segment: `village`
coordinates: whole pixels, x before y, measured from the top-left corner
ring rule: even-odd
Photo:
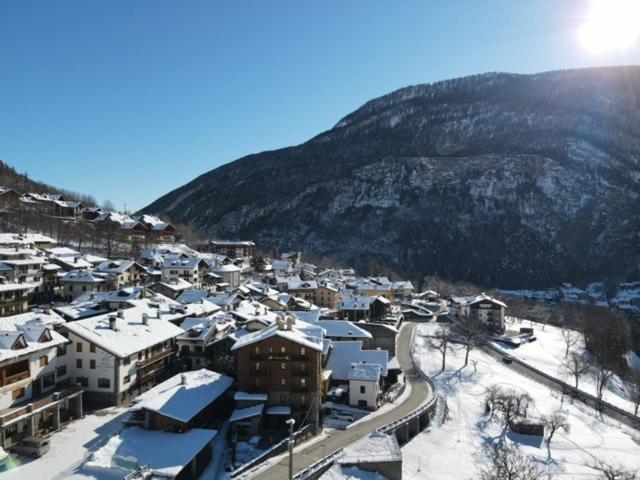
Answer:
[[[275,478],[349,478],[355,469],[395,480],[403,477],[402,446],[434,423],[444,422],[448,409],[437,378],[422,368],[414,352],[428,344],[430,361],[442,362],[442,372],[446,371],[447,352],[456,345],[466,351],[464,367],[477,369],[477,359],[468,356],[482,345],[503,365],[552,357],[535,349],[536,336],[552,335],[548,342],[563,351],[561,334],[506,316],[508,304],[488,294],[444,297],[432,290],[417,291],[411,281],[359,275],[353,269],[321,267],[306,262],[302,252],[287,252],[272,258],[261,254],[251,240],[204,240],[190,246],[180,242],[173,226],[149,215],[134,217],[87,207],[47,194],[20,194],[10,189],[0,189],[7,206],[42,210],[55,217],[117,227],[116,245],[134,241],[139,253],[131,258],[110,258],[85,246],[63,245],[43,233],[0,233],[0,444],[4,471],[8,478],[35,478],[44,471],[56,478]],[[623,409],[622,420],[637,428],[638,401],[617,398],[611,382],[611,409]],[[545,425],[511,421],[512,431],[545,436]],[[566,363],[560,356],[546,372],[552,376]],[[66,457],[65,449],[76,440],[78,451]],[[596,402],[608,408],[601,387]]]

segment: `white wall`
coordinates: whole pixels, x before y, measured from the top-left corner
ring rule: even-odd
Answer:
[[[373,408],[377,408],[377,400],[380,389],[378,381],[372,381],[350,380],[349,383],[349,403],[353,406],[359,406],[359,401],[363,400],[367,402],[367,407]],[[365,393],[360,393],[360,390],[363,385],[365,389]]]

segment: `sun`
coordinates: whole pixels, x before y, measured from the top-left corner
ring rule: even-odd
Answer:
[[[596,54],[605,53],[612,50],[618,50],[633,47],[640,38],[640,0],[594,0],[588,18],[579,30],[580,39],[584,47],[590,52]]]

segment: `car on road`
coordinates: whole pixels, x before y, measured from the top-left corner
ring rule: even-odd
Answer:
[[[504,355],[502,358],[503,363],[507,364],[511,364],[513,360],[513,357],[510,355]]]
[[[11,450],[16,453],[33,458],[37,458],[47,453],[50,449],[50,442],[49,438],[31,437],[26,437],[11,447]]]

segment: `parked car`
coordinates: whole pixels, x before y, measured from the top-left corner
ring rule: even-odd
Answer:
[[[513,360],[513,357],[509,355],[505,355],[502,357],[502,361],[506,364],[511,364]]]
[[[34,458],[40,457],[49,451],[50,447],[50,442],[48,438],[26,437],[10,448],[16,453]]]

